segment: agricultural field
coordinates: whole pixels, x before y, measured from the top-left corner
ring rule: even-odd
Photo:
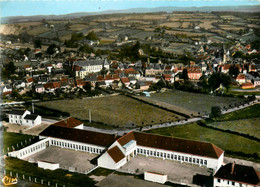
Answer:
[[[191,123],[191,124],[184,125],[158,129],[150,130],[147,132],[156,134],[189,139],[210,142],[216,145],[222,149],[227,153],[233,153],[232,156],[240,156],[244,154],[245,154],[244,159],[247,159],[256,154],[260,155],[260,143],[256,141],[245,138],[241,136],[228,133],[219,131],[205,127],[199,126],[199,125],[195,123]],[[259,157],[254,161],[256,161],[260,162]]]
[[[40,27],[27,31],[27,34],[31,35],[36,36],[49,31],[52,29],[44,27],[43,27]]]
[[[148,105],[128,97],[119,95],[117,96],[113,96],[94,98],[89,98],[69,100],[64,101],[64,100],[51,101],[45,102],[37,103],[37,105],[59,110],[61,111],[70,113],[70,115],[81,120],[89,120],[89,109],[91,110],[92,118],[93,122],[99,122],[113,126],[124,127],[132,127],[145,125],[156,124],[168,121],[175,121],[182,118],[179,115]]]
[[[152,99],[168,103],[169,104],[184,108],[195,112],[199,112],[203,114],[205,113],[209,113],[211,111],[211,107],[214,106],[227,107],[231,104],[239,103],[245,101],[245,99],[233,97],[224,97],[212,96],[204,94],[193,93],[180,91],[178,90],[173,90],[175,91],[164,92],[166,93],[161,93],[151,94],[151,99]]]
[[[260,116],[260,104],[256,104],[254,105],[249,107],[236,111],[222,115],[221,117],[216,119],[216,121],[220,122],[221,121],[228,121],[244,119],[257,118],[259,118]]]
[[[74,24],[69,26],[70,30],[75,31],[81,31],[81,30],[89,28],[89,25],[83,24]]]
[[[260,139],[260,128],[259,121],[260,123],[260,118],[252,118],[248,119],[244,119],[231,121],[215,122],[207,124],[208,126],[212,126],[212,127],[221,129],[226,130],[228,130],[248,135],[253,136]]]

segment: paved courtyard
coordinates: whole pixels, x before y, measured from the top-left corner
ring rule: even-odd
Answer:
[[[125,176],[114,174],[110,174],[104,179],[100,181],[97,185],[97,186],[104,187],[131,187],[135,186],[146,187],[166,187],[166,185],[158,184],[160,183],[155,183],[134,178],[133,176]]]
[[[156,173],[165,174],[168,176],[168,180],[178,183],[190,184],[194,184],[194,181],[196,181],[196,179],[206,177],[211,175],[212,171],[211,170],[206,168],[188,164],[182,164],[179,162],[169,160],[165,160],[157,158],[149,157],[139,155],[135,157],[131,159],[131,161],[124,165],[119,171],[126,171],[132,173],[143,173],[146,171],[154,172]]]
[[[26,160],[35,161],[35,162],[39,160],[57,163],[59,163],[61,168],[66,169],[68,170],[70,166],[71,167],[75,168],[76,171],[80,172],[84,172],[89,170],[93,168],[95,166],[89,162],[99,155],[95,154],[92,154],[84,152],[76,151],[57,147],[51,146],[46,149],[24,159]]]

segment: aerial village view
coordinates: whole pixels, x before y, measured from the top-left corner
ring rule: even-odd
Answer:
[[[260,187],[260,0],[220,1],[212,0],[194,1],[188,0],[184,1],[176,0],[163,1],[141,0],[118,1],[114,0],[70,1],[1,1],[0,50],[1,79],[0,84],[1,99],[0,128],[1,150],[0,172],[1,186],[40,187],[90,187],[94,186],[107,187],[161,187],[165,186],[184,187]]]

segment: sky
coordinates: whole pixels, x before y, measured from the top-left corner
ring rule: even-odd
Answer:
[[[57,15],[64,14],[79,12],[95,12],[107,10],[119,10],[131,8],[151,8],[165,6],[189,7],[196,6],[198,7],[203,6],[227,6],[250,5],[260,5],[260,0],[0,0],[0,5],[1,17],[16,16],[42,15],[49,15],[53,14]]]

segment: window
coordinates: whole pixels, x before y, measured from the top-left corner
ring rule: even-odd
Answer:
[[[163,153],[161,153],[160,156],[163,157]]]
[[[189,162],[192,162],[192,158],[190,156],[189,158]]]
[[[185,161],[187,162],[188,161],[188,157],[185,157]]]
[[[172,153],[171,155],[171,159],[173,159],[174,155]]]
[[[141,155],[143,152],[143,150],[141,148],[140,151]]]
[[[201,164],[203,164],[203,160],[201,158],[200,163]]]
[[[156,151],[154,151],[154,156],[156,156]]]
[[[178,160],[182,159],[180,158],[182,157],[178,156]]]
[[[207,160],[204,160],[204,165],[207,165]]]
[[[144,150],[144,154],[146,154],[146,150]]]
[[[236,183],[232,181],[232,185],[234,186],[235,184]]]
[[[199,159],[197,159],[197,164],[199,164]]]
[[[174,159],[177,160],[177,155],[174,155]]]
[[[137,150],[137,153],[139,153],[139,147]]]
[[[182,161],[184,161],[184,156],[182,156]]]
[[[164,153],[164,158],[166,158],[166,153]]]
[[[157,157],[159,157],[159,152],[157,152]]]
[[[221,182],[220,179],[217,179],[217,182],[220,183]]]

